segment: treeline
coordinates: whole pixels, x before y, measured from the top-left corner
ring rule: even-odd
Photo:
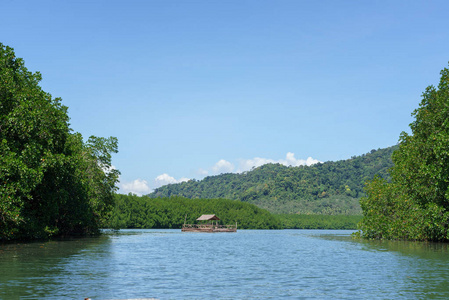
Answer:
[[[391,170],[391,181],[389,182],[381,178],[376,178],[367,185],[367,197],[363,198],[361,202],[364,217],[360,224],[360,236],[370,239],[394,239],[436,241],[449,242],[449,69],[445,68],[441,72],[440,82],[437,89],[433,86],[428,86],[423,94],[419,108],[412,113],[415,119],[410,125],[411,134],[403,132],[400,137],[399,149],[394,152],[393,156],[394,166]]]
[[[308,215],[286,214],[276,215],[279,220],[283,229],[357,229],[357,224],[361,221],[362,217],[361,215]]]
[[[162,228],[180,229],[185,221],[190,224],[195,223],[196,218],[203,214],[216,214],[221,220],[221,224],[233,224],[238,223],[238,228],[245,229],[355,229],[362,216],[328,215],[300,215],[284,214],[274,215],[252,204],[226,199],[190,199],[176,196],[168,198],[150,198],[146,196],[138,196],[133,194],[123,195],[118,193],[115,197],[115,206],[110,220],[107,226],[115,229],[138,228],[143,229]]]
[[[238,200],[254,204],[275,213],[326,214],[341,214],[352,215],[361,214],[361,209],[359,203],[359,198],[365,195],[364,190],[365,182],[377,175],[389,181],[388,169],[393,166],[391,156],[397,145],[386,149],[373,150],[369,153],[346,160],[321,163],[310,166],[290,167],[279,164],[267,164],[246,172],[239,174],[230,173],[207,177],[202,180],[191,180],[187,182],[162,186],[148,196],[154,198],[161,197],[180,196],[193,199],[210,198],[220,198]]]
[[[96,234],[108,218],[113,202],[113,195],[119,172],[111,166],[111,153],[117,152],[117,138],[90,137],[85,143],[81,134],[72,132],[68,122],[67,107],[61,104],[61,99],[55,98],[41,89],[39,85],[41,78],[40,72],[32,73],[24,66],[24,61],[16,57],[13,49],[0,43],[0,230],[0,240],[44,238],[54,236]]]
[[[157,198],[150,198],[146,196],[139,196],[131,194],[126,195],[118,194],[115,197],[115,206],[112,213],[112,216],[107,226],[111,228],[169,228],[180,229],[185,221],[190,224],[196,223],[196,219],[203,214],[216,214],[221,220],[221,224],[238,224],[238,228],[247,229],[277,229],[281,228],[278,220],[266,210],[259,208],[255,205],[226,199],[196,199],[194,200],[181,197]]]

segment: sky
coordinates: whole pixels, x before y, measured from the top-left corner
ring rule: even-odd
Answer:
[[[383,1],[219,0],[185,1],[176,0],[36,1],[2,0],[0,4],[0,42],[14,48],[17,57],[22,57],[28,70],[42,73],[41,87],[54,97],[61,97],[68,110],[71,128],[87,139],[90,135],[119,138],[119,152],[113,156],[113,165],[121,172],[119,193],[147,194],[161,185],[230,172],[244,172],[268,162],[296,166],[344,159],[397,144],[401,131],[409,132],[412,111],[418,107],[425,87],[438,84],[441,70],[449,65],[449,1]]]

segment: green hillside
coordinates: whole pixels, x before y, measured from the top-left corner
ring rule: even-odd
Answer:
[[[311,166],[289,167],[279,164],[267,164],[240,174],[230,173],[207,177],[202,180],[191,180],[187,182],[162,186],[147,196],[154,198],[163,197],[180,196],[193,199],[216,198],[222,198],[242,201],[254,204],[275,213],[330,214],[330,215],[343,214],[349,215],[362,214],[358,199],[364,195],[364,186],[366,181],[373,178],[377,174],[389,181],[388,169],[393,166],[391,156],[397,146],[382,149],[373,150],[369,153],[346,160],[322,163]]]

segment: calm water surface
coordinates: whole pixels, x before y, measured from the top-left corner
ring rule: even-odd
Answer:
[[[182,233],[178,230],[124,230],[117,234],[110,233],[98,238],[0,245],[0,299],[83,299],[88,296],[94,300],[101,299],[153,298],[164,299],[281,299],[442,299],[449,298],[449,249],[447,244],[399,242],[363,242],[351,240],[349,231],[291,230],[270,231],[242,230],[236,233],[207,234],[203,233]]]

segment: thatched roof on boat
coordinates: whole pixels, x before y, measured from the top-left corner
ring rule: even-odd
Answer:
[[[216,215],[212,214],[210,215],[203,215],[198,218],[197,221],[201,221],[216,220],[220,220]]]

